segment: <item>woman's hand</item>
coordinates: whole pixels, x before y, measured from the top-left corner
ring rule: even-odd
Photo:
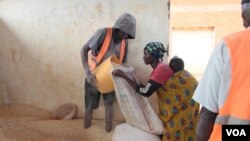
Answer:
[[[115,76],[122,77],[123,78],[128,82],[130,86],[134,88],[134,89],[136,92],[139,87],[139,85],[131,79],[122,71],[118,69],[116,70],[115,70],[111,73]]]
[[[122,71],[118,69],[116,70],[115,70],[111,73],[115,76],[121,77],[125,78],[126,76],[126,74]]]

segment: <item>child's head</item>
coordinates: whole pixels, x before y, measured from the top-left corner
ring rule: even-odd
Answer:
[[[174,57],[170,60],[169,65],[174,72],[175,73],[179,71],[184,69],[184,61],[180,58],[176,56]]]

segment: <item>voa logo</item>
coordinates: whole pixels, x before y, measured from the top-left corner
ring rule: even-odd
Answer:
[[[230,135],[237,136],[246,136],[246,133],[244,129],[226,129],[226,132],[228,136],[232,136]]]

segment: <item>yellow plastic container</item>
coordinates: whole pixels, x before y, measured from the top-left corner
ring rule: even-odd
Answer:
[[[104,93],[108,93],[114,91],[114,87],[113,83],[112,76],[111,72],[113,68],[112,63],[112,62],[117,63],[119,63],[119,61],[115,56],[111,56],[108,58],[99,65],[98,66],[94,71],[95,72],[93,72],[96,78],[96,82],[95,84],[97,88],[102,94]]]

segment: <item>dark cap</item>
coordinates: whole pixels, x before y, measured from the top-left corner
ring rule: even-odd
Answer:
[[[242,0],[241,3],[242,4],[249,3],[250,1],[250,0]]]

